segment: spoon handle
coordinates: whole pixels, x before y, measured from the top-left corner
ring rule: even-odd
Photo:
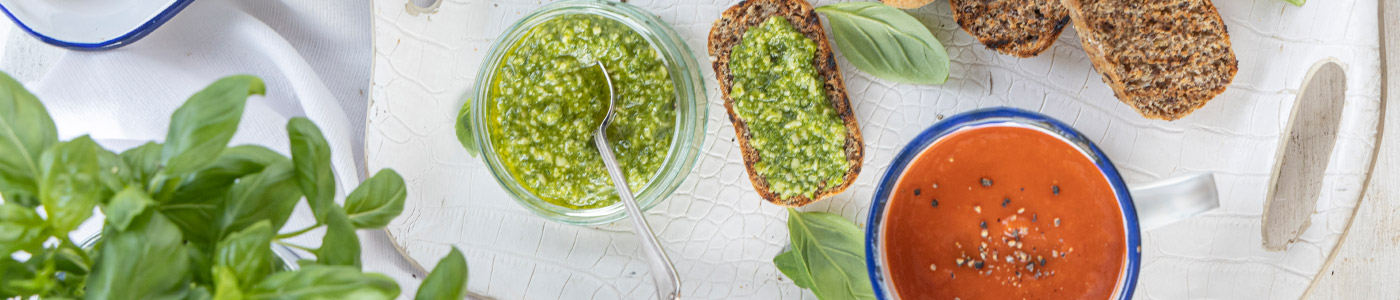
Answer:
[[[633,224],[634,231],[641,241],[648,261],[651,266],[651,275],[657,288],[658,299],[680,299],[680,281],[678,275],[666,254],[658,243],[630,189],[626,183],[624,175],[606,138],[605,130],[596,130],[594,140],[618,194],[627,211],[629,218]]]

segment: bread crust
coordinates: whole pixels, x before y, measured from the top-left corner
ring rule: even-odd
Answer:
[[[882,2],[887,5],[898,8],[903,9],[913,9],[918,8],[933,2],[933,0],[883,0]]]
[[[948,0],[954,19],[965,32],[977,39],[988,48],[1002,53],[1025,58],[1036,56],[1053,45],[1070,21],[1069,11],[1057,0]]]
[[[756,191],[763,199],[781,206],[800,207],[842,192],[854,182],[862,166],[863,156],[863,143],[855,116],[852,111],[841,74],[837,67],[833,52],[817,14],[811,4],[803,0],[747,0],[728,8],[719,19],[715,21],[708,38],[708,48],[716,78],[720,88],[729,119],[735,129],[736,139],[740,147],[749,178]],[[763,159],[749,143],[750,133],[745,121],[739,118],[735,112],[733,100],[729,94],[734,79],[728,68],[731,49],[742,41],[743,34],[748,28],[758,25],[774,15],[785,17],[795,29],[814,41],[817,47],[813,63],[824,82],[824,89],[831,104],[843,121],[847,134],[844,146],[848,164],[844,182],[838,186],[828,186],[821,188],[812,199],[804,195],[784,198],[770,191],[767,181],[756,172],[755,164]]]
[[[1210,0],[1160,0],[1148,1],[1098,0],[1062,0],[1063,5],[1068,8],[1084,49],[1095,67],[1120,101],[1133,108],[1146,118],[1165,120],[1175,120],[1190,114],[1224,91],[1238,70],[1237,63],[1224,22]]]

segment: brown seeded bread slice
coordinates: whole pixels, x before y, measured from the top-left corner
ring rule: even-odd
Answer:
[[[715,21],[708,40],[710,57],[724,100],[725,107],[736,134],[750,180],[761,197],[775,204],[792,207],[803,206],[842,192],[854,182],[861,168],[863,155],[863,142],[839,71],[830,45],[818,17],[812,5],[802,0],[749,0],[738,3],[724,12],[720,19]],[[736,115],[733,100],[729,94],[734,79],[728,68],[731,48],[740,43],[745,31],[776,15],[785,17],[797,30],[813,40],[818,47],[813,63],[825,83],[824,88],[829,101],[844,122],[847,132],[845,150],[849,166],[843,184],[836,186],[827,186],[820,189],[813,198],[802,196],[784,198],[770,191],[767,181],[756,173],[755,164],[763,159],[748,141],[750,136],[746,123]]]
[[[1022,57],[1032,57],[1038,55],[1053,44],[1070,20],[1069,11],[1057,0],[949,0],[955,21],[967,32],[978,40],[988,48],[1006,54]]]
[[[1174,120],[1186,116],[1223,92],[1232,80],[1238,69],[1225,24],[1210,0],[1062,0],[1063,4],[1068,8],[1084,48],[1105,83],[1110,85],[1118,99],[1132,107],[1148,119]]]

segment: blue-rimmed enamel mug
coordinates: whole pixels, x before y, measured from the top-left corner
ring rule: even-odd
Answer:
[[[1116,288],[1110,299],[1131,299],[1140,269],[1141,251],[1141,232],[1200,214],[1219,206],[1213,175],[1207,173],[1171,178],[1144,185],[1135,185],[1132,189],[1126,184],[1109,158],[1094,144],[1073,128],[1048,116],[1018,109],[1001,107],[976,110],[956,115],[941,121],[924,130],[899,152],[880,181],[873,199],[866,230],[866,256],[869,275],[876,296],[880,299],[900,299],[898,287],[894,285],[887,259],[886,243],[898,243],[884,238],[885,221],[888,217],[890,204],[899,179],[908,175],[911,164],[924,152],[952,134],[966,130],[996,126],[1007,126],[1033,129],[1058,138],[1076,149],[1093,163],[1111,187],[1117,201],[1102,201],[1108,205],[1116,204],[1121,213],[1125,260],[1117,278]]]

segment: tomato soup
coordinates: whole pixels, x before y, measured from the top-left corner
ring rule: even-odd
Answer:
[[[1119,286],[1127,252],[1123,215],[1111,184],[1090,158],[1060,137],[1036,129],[1013,126],[966,127],[944,137],[920,153],[899,178],[891,195],[882,234],[888,277],[901,299],[1109,299]]]

